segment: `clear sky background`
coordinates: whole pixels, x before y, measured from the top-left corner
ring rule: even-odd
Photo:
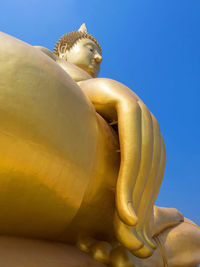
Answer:
[[[123,83],[139,95],[158,120],[164,137],[167,153],[167,162],[164,180],[157,201],[157,205],[177,208],[187,217],[193,220],[200,225],[200,105],[199,101],[200,95],[200,0],[132,0],[128,1],[108,0],[97,1],[79,0],[0,0],[0,30],[16,37],[31,44],[44,46],[52,50],[57,40],[64,34],[78,29],[81,24],[85,21],[89,33],[93,34],[101,44],[103,51],[103,59],[100,76],[114,79]]]

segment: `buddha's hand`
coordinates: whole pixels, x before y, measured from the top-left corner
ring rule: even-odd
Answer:
[[[135,93],[125,86],[120,83],[113,80],[101,78],[97,78],[77,83],[89,98],[93,104],[97,112],[110,122],[118,122],[118,131],[120,144],[121,158],[120,170],[117,182],[116,195],[116,204],[115,229],[119,241],[136,255],[140,257],[146,257],[152,254],[153,249],[156,246],[151,237],[149,223],[153,205],[156,199],[162,180],[164,172],[166,156],[164,142],[157,121],[148,109]]]

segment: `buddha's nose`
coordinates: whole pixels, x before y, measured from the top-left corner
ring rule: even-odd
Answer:
[[[95,57],[95,61],[98,63],[101,63],[102,61],[102,56],[98,53],[96,53],[94,59]]]

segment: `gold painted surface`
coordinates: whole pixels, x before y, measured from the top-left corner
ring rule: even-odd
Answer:
[[[0,266],[5,267],[80,267],[105,267],[108,266],[95,260],[90,256],[82,252],[78,249],[73,246],[61,243],[53,242],[48,242],[41,240],[28,239],[12,237],[2,236],[0,238],[0,253],[1,261]]]
[[[82,26],[77,33],[64,37],[56,47],[56,54],[43,47],[34,47],[0,32],[0,121],[0,233],[4,235],[14,235],[31,238],[42,238],[76,245],[85,252],[90,253],[96,260],[115,267],[142,266],[163,266],[163,251],[165,251],[169,266],[175,266],[187,247],[190,252],[182,266],[193,266],[198,261],[199,241],[199,229],[183,222],[183,215],[175,209],[167,209],[153,206],[161,185],[165,167],[166,156],[164,143],[157,120],[135,93],[122,84],[111,79],[97,78],[102,60],[101,48],[95,38],[87,34],[86,26]],[[155,240],[154,235],[159,235],[159,247]]]
[[[92,171],[96,150],[97,134],[97,125],[96,114],[93,107],[74,81],[51,60],[36,49],[20,41],[2,33],[0,46],[1,60],[1,67],[0,118],[1,122],[0,129],[0,144],[1,148],[0,161],[0,227],[3,233],[16,234],[54,238],[69,224],[79,208]],[[81,126],[84,118],[84,127]]]

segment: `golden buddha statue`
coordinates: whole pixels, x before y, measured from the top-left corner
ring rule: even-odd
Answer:
[[[97,78],[102,60],[101,48],[97,40],[87,32],[84,23],[79,30],[62,36],[55,47],[54,53],[43,47],[34,47],[5,34],[0,34],[1,78],[0,115],[1,119],[0,132],[1,157],[0,176],[0,232],[4,237],[0,238],[0,249],[6,244],[14,246],[14,250],[19,254],[30,247],[28,254],[33,262],[39,262],[37,266],[94,266],[110,265],[116,267],[123,266],[194,266],[199,263],[200,231],[196,225],[183,218],[182,214],[175,209],[167,209],[154,206],[164,173],[165,163],[165,147],[158,123],[153,115],[135,93],[121,83],[106,78]],[[94,260],[75,249],[75,245],[81,250],[90,254],[99,261]],[[185,252],[185,243],[189,244],[189,257]],[[52,258],[48,263],[44,260],[50,253]],[[38,247],[42,248],[38,259]],[[177,259],[182,263],[177,265]],[[61,253],[64,248],[65,254]]]

